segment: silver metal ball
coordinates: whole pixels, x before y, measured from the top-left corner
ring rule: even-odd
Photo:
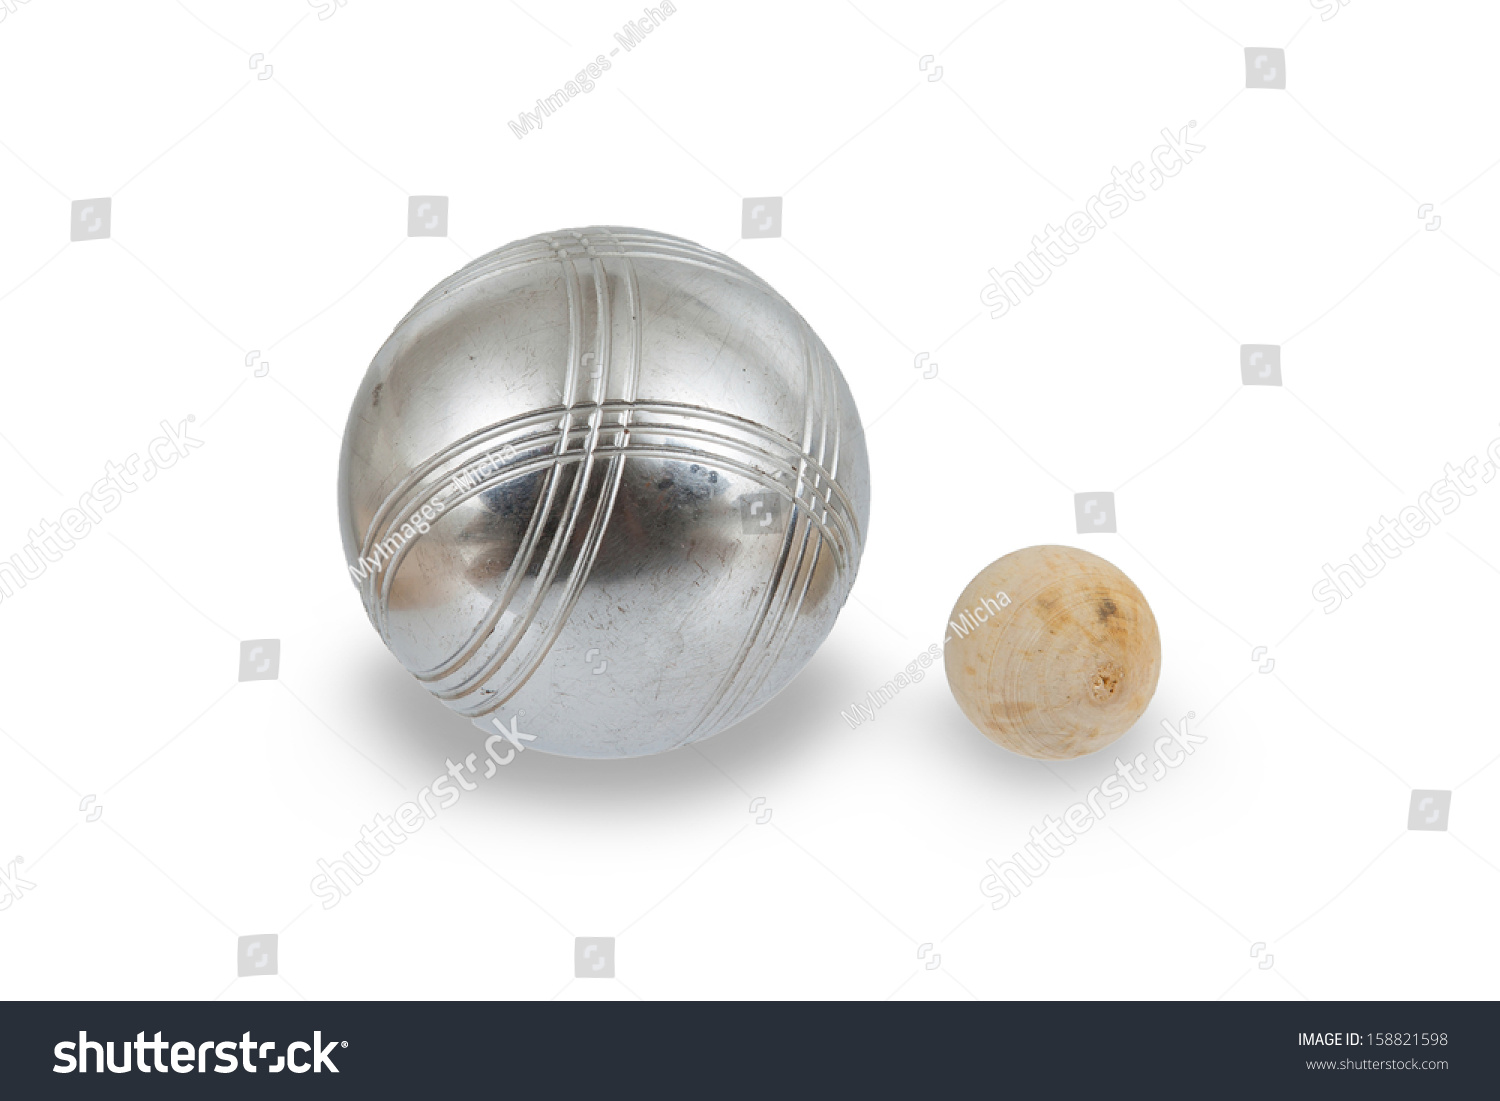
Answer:
[[[766,283],[734,260],[682,239],[639,229],[592,227],[525,238],[476,260],[434,288],[411,310],[376,355],[353,402],[342,449],[339,500],[345,554],[369,617],[390,650],[439,700],[489,733],[519,731],[527,748],[576,757],[626,757],[666,751],[718,733],[764,705],[800,671],[830,631],[855,579],[868,524],[869,471],[861,424],[848,386],[827,349],[799,314]]]

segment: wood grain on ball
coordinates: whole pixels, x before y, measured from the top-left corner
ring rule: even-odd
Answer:
[[[966,716],[987,737],[1011,751],[1035,758],[1066,759],[1097,751],[1118,738],[1145,712],[1155,690],[1160,668],[1160,642],[1156,621],[1142,593],[1119,568],[1094,554],[1064,546],[1036,546],[1009,553],[981,571],[959,597],[949,621],[944,663],[951,690]],[[994,611],[1000,593],[1010,602]],[[962,633],[965,612],[974,625]],[[976,607],[988,618],[977,623]]]

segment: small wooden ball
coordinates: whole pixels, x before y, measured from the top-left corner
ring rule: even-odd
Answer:
[[[1160,669],[1160,641],[1156,621],[1142,592],[1120,569],[1097,555],[1069,547],[1047,545],[1025,548],[1006,555],[979,572],[958,598],[946,630],[945,669],[952,693],[969,720],[992,741],[1016,753],[1039,759],[1068,759],[1097,751],[1117,739],[1142,716],[1155,692]]]

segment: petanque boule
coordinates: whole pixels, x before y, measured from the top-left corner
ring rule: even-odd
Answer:
[[[801,670],[830,631],[855,579],[869,523],[869,471],[859,413],[834,359],[803,318],[764,281],[735,261],[682,239],[639,229],[593,227],[532,236],[479,258],[434,288],[402,320],[374,358],[352,404],[340,456],[339,507],[345,556],[371,622],[390,651],[439,701],[489,732],[521,729],[529,749],[577,757],[627,757],[666,751],[719,733],[765,704]]]

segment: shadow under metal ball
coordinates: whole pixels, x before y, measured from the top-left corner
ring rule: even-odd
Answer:
[[[531,737],[525,747],[576,757],[625,757],[666,751],[720,732],[764,705],[800,671],[829,632],[854,582],[868,524],[869,466],[856,406],[834,359],[801,316],[765,282],[730,258],[678,238],[636,229],[594,227],[535,236],[483,256],[437,286],[414,307],[377,353],[353,402],[340,457],[339,504],[345,555],[371,620],[392,653],[436,698],[492,734],[498,725]]]

